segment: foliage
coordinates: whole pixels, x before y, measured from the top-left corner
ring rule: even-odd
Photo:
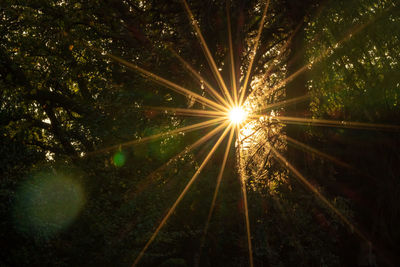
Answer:
[[[0,166],[0,182],[1,250],[0,265],[11,266],[129,266],[210,150],[215,138],[191,152],[179,153],[207,133],[208,129],[166,136],[150,142],[136,143],[131,141],[197,123],[203,120],[150,109],[148,106],[207,109],[189,97],[180,95],[106,56],[110,55],[133,63],[201,95],[209,97],[204,83],[189,75],[171,51],[171,47],[214,87],[218,86],[181,3],[177,1],[150,1],[6,0],[0,6],[0,151],[3,156]],[[380,262],[387,254],[390,261],[395,261],[399,232],[395,225],[399,216],[397,200],[398,182],[398,133],[304,127],[291,128],[287,124],[261,120],[251,127],[259,132],[249,137],[249,132],[243,131],[245,151],[232,147],[204,247],[200,250],[204,227],[224,152],[218,150],[141,261],[142,266],[243,266],[249,264],[243,206],[239,180],[245,178],[247,184],[254,259],[257,266],[333,266],[354,264],[360,241],[334,212],[308,190],[271,152],[271,146],[284,155],[325,195],[342,214],[368,233]],[[388,0],[317,1],[271,0],[251,74],[247,105],[256,113],[268,112],[268,115],[309,114],[316,118],[399,124],[399,20],[398,3]],[[236,80],[240,85],[249,65],[265,1],[230,1]],[[193,1],[189,3],[224,80],[230,81],[230,63],[226,27],[227,15],[225,1]],[[293,138],[351,164],[354,169],[344,168],[308,152],[295,152],[299,148],[290,143],[288,138]],[[310,106],[302,105],[270,107],[270,105],[307,92],[312,96]],[[274,91],[270,91],[306,63],[314,63],[304,74]],[[377,200],[370,214],[368,203],[359,203],[369,197]],[[366,146],[369,152],[362,155]]]

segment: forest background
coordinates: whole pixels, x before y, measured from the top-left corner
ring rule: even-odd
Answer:
[[[188,4],[225,82],[243,85],[245,74],[249,73],[247,104],[252,113],[284,116],[292,118],[310,118],[314,120],[265,121],[235,136],[252,141],[233,141],[207,234],[203,232],[224,154],[225,140],[142,257],[139,266],[337,266],[395,266],[400,263],[400,134],[400,2],[393,0],[274,0],[268,1],[246,0],[231,1],[191,0]],[[167,133],[205,120],[201,117],[187,116],[158,107],[208,110],[192,97],[178,94],[128,65],[138,66],[206,97],[205,83],[196,79],[179,58],[184,59],[216,89],[219,85],[204,55],[202,46],[181,1],[131,0],[81,1],[5,0],[0,3],[0,216],[0,266],[130,266],[216,141],[216,136],[192,151],[178,154],[208,133],[210,128],[187,132]],[[249,220],[251,255],[246,234],[246,210]],[[166,132],[150,142],[133,141]],[[247,188],[247,206],[243,203],[242,180]],[[228,21],[231,29],[232,50],[228,38]],[[231,76],[230,62],[237,76]]]

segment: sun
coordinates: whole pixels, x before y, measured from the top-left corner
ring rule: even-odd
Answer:
[[[246,119],[247,115],[247,113],[242,107],[238,106],[239,107],[233,107],[229,112],[229,118],[232,123],[237,124],[241,124]]]

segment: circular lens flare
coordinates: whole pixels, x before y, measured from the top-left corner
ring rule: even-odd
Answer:
[[[243,108],[239,107],[235,107],[231,109],[229,113],[229,118],[233,123],[238,124],[242,123],[245,119],[247,114],[246,113]]]

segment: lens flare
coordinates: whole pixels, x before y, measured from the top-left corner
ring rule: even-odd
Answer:
[[[50,238],[63,231],[75,221],[79,215],[85,203],[85,196],[83,188],[79,181],[63,174],[55,172],[43,172],[35,174],[22,184],[16,194],[13,217],[15,226],[18,232],[31,235],[40,240]]]
[[[238,124],[242,123],[246,119],[247,115],[246,111],[241,107],[235,107],[231,109],[229,113],[229,118],[234,124]]]
[[[125,164],[126,158],[125,154],[121,151],[117,151],[119,152],[115,153],[112,159],[113,164],[117,167],[121,167]]]

